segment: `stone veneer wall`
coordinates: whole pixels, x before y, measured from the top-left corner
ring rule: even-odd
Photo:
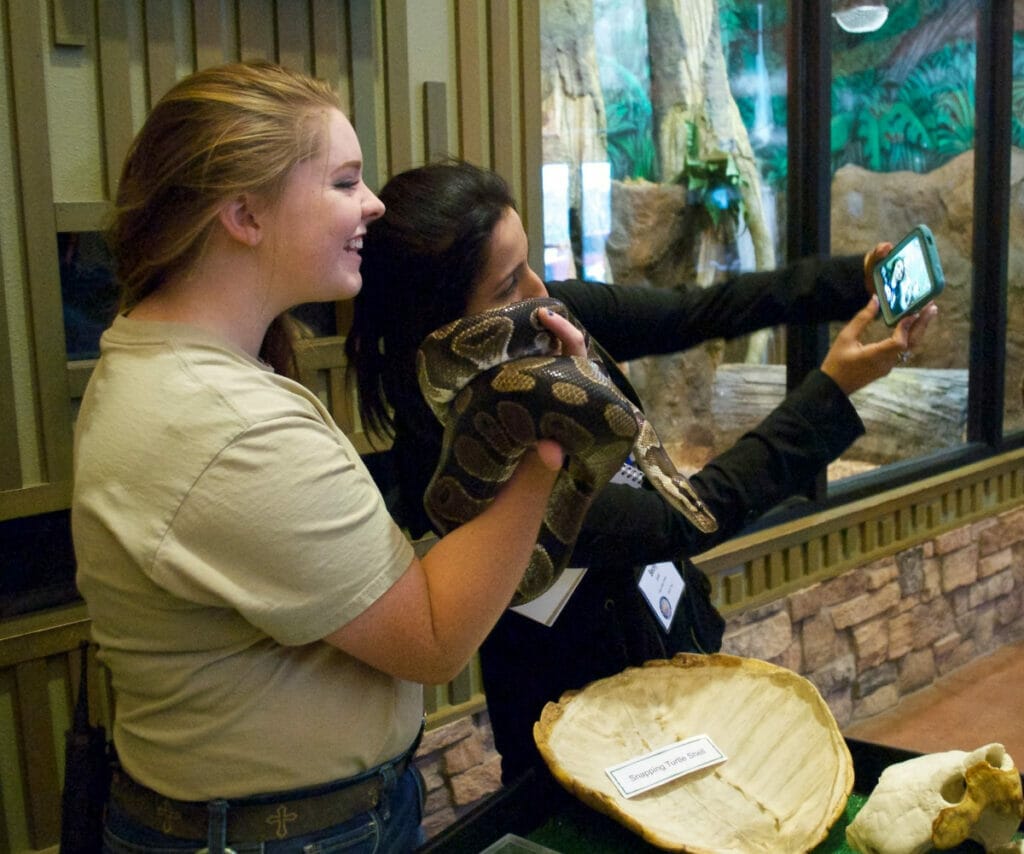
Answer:
[[[900,699],[975,658],[1024,637],[1024,507],[958,528],[908,549],[798,591],[760,607],[729,616],[722,652],[765,659],[804,675],[818,687],[841,727],[893,707]],[[426,833],[431,837],[470,810],[478,800],[500,788],[500,759],[494,749],[486,711],[428,732],[415,759],[427,782]]]
[[[443,726],[426,732],[416,755],[415,762],[424,779],[426,794],[423,826],[428,838],[443,830],[467,812],[483,798],[499,789],[501,785],[500,755],[495,751],[487,712],[482,712],[461,718]]]
[[[841,727],[893,707],[902,697],[928,685],[950,671],[1005,644],[1024,638],[1024,509],[1017,509],[949,531],[921,544],[798,591],[784,598],[730,618],[722,651],[766,659],[804,675],[818,687]]]

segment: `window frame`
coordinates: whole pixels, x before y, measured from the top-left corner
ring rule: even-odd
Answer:
[[[1009,189],[1011,145],[1013,37],[1013,0],[983,0],[977,5],[976,116],[974,211],[987,211],[985,228],[974,227],[972,238],[971,338],[969,347],[967,436],[964,443],[954,448],[891,464],[829,484],[823,473],[809,490],[804,512],[840,506],[1023,447],[1024,431],[1004,434],[1008,240],[1009,236]],[[793,58],[788,73],[788,132],[789,136],[787,249],[791,258],[830,254],[830,134],[832,69],[830,4],[790,0],[788,28],[789,55]],[[793,389],[825,357],[829,342],[827,324],[787,327],[787,388]]]

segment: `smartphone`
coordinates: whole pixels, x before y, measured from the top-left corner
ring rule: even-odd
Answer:
[[[874,285],[878,297],[883,319],[888,326],[894,326],[904,316],[917,311],[940,294],[944,287],[945,281],[932,232],[925,224],[917,226],[895,246],[891,252],[875,264],[872,272]]]

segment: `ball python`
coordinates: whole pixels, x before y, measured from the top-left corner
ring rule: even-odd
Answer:
[[[416,355],[417,378],[423,397],[443,427],[442,453],[424,496],[424,508],[436,528],[445,534],[476,516],[487,507],[515,469],[523,453],[543,437],[560,443],[568,460],[556,479],[530,562],[511,605],[528,602],[548,590],[567,565],[586,512],[596,493],[615,475],[631,453],[640,469],[669,503],[703,532],[714,532],[718,524],[685,477],[673,465],[648,419],[610,380],[599,347],[561,301],[549,298],[534,298],[449,322],[423,339]],[[587,357],[560,356],[560,341],[541,324],[540,312],[553,311],[569,319],[583,332],[587,345]]]

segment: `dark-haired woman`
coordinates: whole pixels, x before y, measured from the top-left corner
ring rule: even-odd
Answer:
[[[489,712],[506,783],[540,763],[531,729],[544,704],[597,678],[679,651],[709,652],[718,650],[724,625],[708,595],[708,580],[687,559],[722,541],[787,497],[802,491],[820,470],[839,455],[864,429],[848,395],[887,373],[924,332],[935,306],[899,325],[885,341],[864,345],[859,338],[878,312],[865,269],[891,247],[882,243],[865,256],[801,261],[778,271],[746,274],[707,289],[660,290],[569,281],[545,283],[529,268],[527,239],[507,184],[494,173],[463,162],[442,162],[395,175],[380,192],[388,211],[370,226],[363,247],[363,275],[368,285],[357,299],[348,349],[357,374],[362,416],[374,431],[392,436],[398,490],[391,503],[397,518],[416,537],[430,530],[421,500],[440,455],[441,428],[419,394],[414,355],[423,336],[453,319],[531,297],[549,295],[562,301],[616,361],[679,351],[711,338],[730,338],[776,324],[849,320],[823,361],[759,426],[690,478],[719,525],[715,534],[701,533],[648,486],[613,482],[596,495],[573,552],[572,565],[588,571],[551,628],[511,610],[504,614],[480,651]],[[683,591],[666,631],[639,586],[646,567],[678,575],[669,582]],[[609,367],[624,393],[640,401],[614,364]]]

